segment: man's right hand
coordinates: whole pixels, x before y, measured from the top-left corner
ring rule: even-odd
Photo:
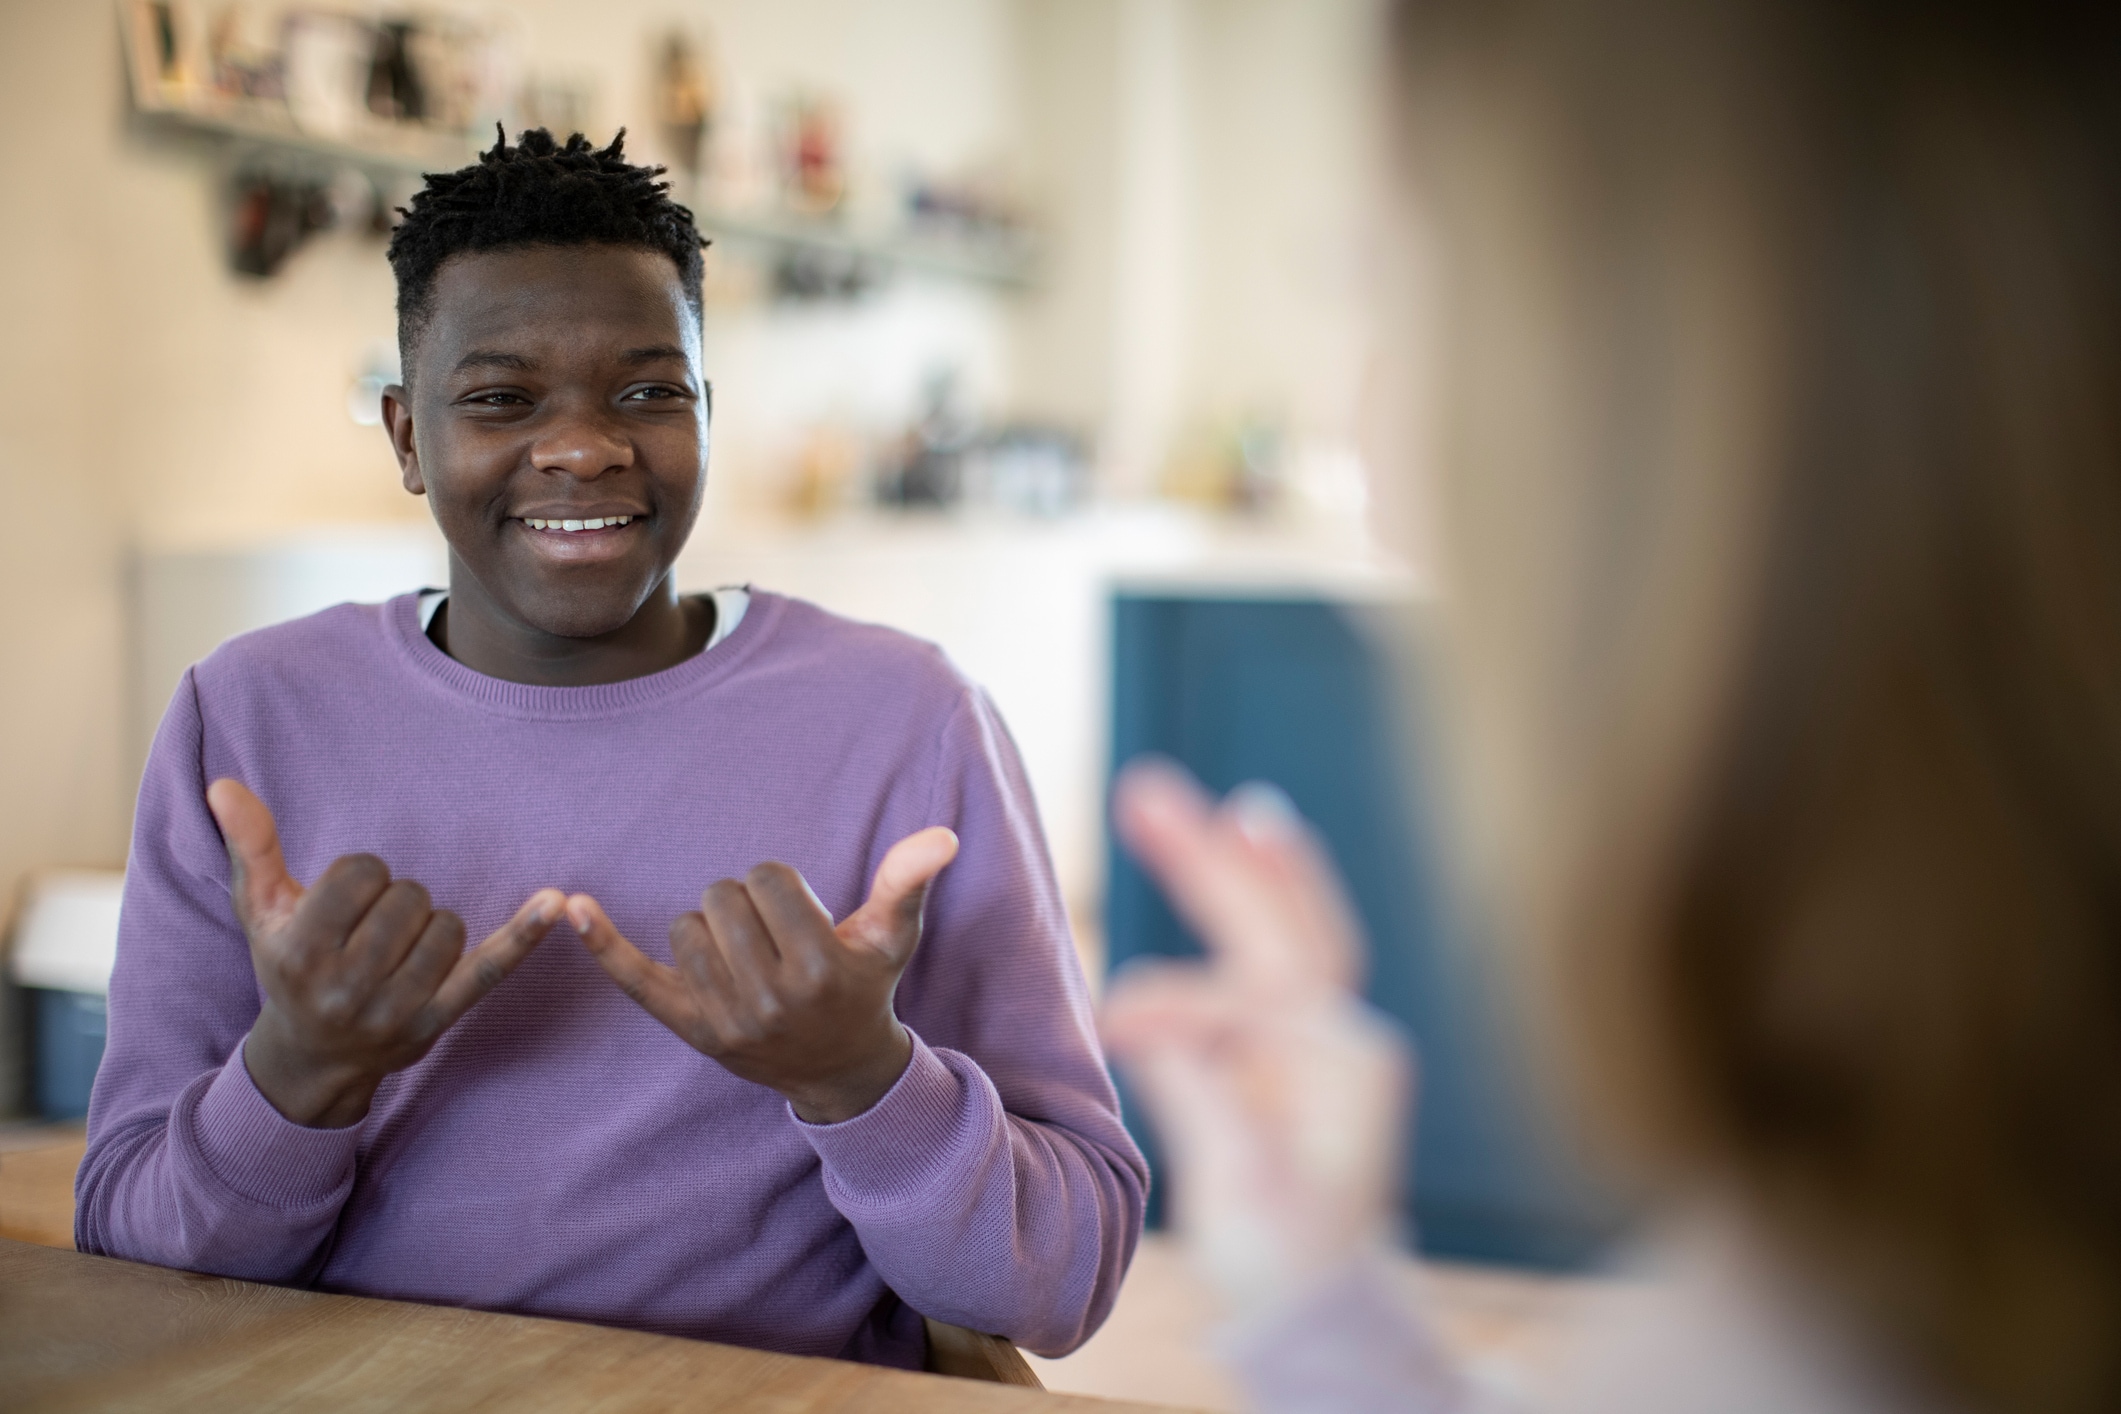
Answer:
[[[382,1078],[419,1061],[445,1030],[513,970],[561,916],[566,897],[557,889],[539,890],[506,925],[467,952],[463,922],[453,912],[433,909],[426,888],[409,880],[393,881],[384,862],[368,854],[339,857],[307,890],[288,874],[271,812],[246,786],[225,777],[209,786],[206,800],[222,832],[232,865],[231,894],[266,999],[243,1047],[245,1063],[260,1093],[287,1119],[307,1127],[340,1128],[361,1121]]]

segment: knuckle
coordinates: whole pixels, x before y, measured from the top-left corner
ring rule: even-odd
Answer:
[[[382,890],[390,881],[390,873],[384,861],[374,854],[361,853],[342,856],[335,861],[329,870],[349,886]]]
[[[746,883],[753,887],[777,888],[786,885],[796,872],[790,865],[776,861],[765,861],[754,866],[747,874]]]

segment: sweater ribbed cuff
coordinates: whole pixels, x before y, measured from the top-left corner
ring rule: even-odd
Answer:
[[[239,1048],[197,1099],[189,1127],[203,1163],[222,1184],[252,1204],[295,1211],[341,1203],[352,1180],[361,1129],[358,1124],[340,1129],[317,1129],[298,1125],[282,1116],[257,1089]]]
[[[915,1034],[911,1059],[904,1073],[883,1098],[863,1114],[837,1124],[815,1125],[795,1120],[824,1165],[829,1194],[844,1213],[850,1205],[871,1212],[888,1211],[965,1175],[967,1155],[981,1146],[968,1108],[967,1081]]]

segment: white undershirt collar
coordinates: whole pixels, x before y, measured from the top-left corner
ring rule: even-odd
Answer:
[[[742,586],[724,586],[711,591],[716,613],[710,637],[701,651],[711,650],[737,629],[749,607],[750,597],[748,589]],[[427,589],[420,592],[417,606],[418,620],[422,634],[426,633],[435,614],[447,598],[447,590]]]

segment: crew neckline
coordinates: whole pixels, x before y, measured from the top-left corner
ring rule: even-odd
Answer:
[[[562,686],[517,683],[480,673],[446,654],[427,637],[420,621],[421,590],[399,595],[384,605],[388,637],[397,653],[416,674],[447,695],[514,717],[584,720],[653,703],[715,684],[749,656],[778,624],[786,599],[745,585],[749,603],[731,632],[678,664],[648,675],[605,684]]]

